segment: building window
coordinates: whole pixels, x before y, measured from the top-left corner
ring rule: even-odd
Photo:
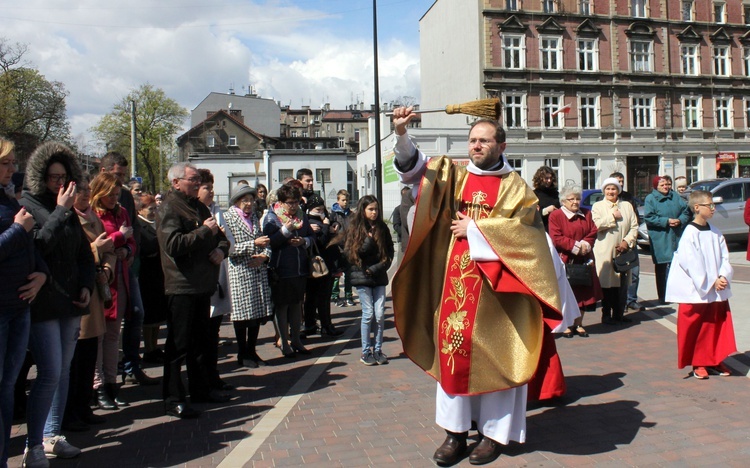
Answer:
[[[653,104],[654,98],[640,96],[631,98],[632,127],[635,129],[649,129],[654,128],[653,109]]]
[[[691,184],[699,179],[698,174],[699,164],[699,160],[698,156],[686,156],[686,176],[688,184]]]
[[[719,129],[732,129],[731,101],[731,98],[725,98],[723,97],[714,99],[715,113],[715,126]]]
[[[329,169],[316,169],[315,172],[315,180],[319,183],[330,183],[331,181],[331,170]]]
[[[681,45],[682,74],[695,76],[699,74],[699,58],[698,56],[699,46],[695,45]]]
[[[210,135],[206,136],[206,146],[210,148],[216,147],[215,146],[215,139],[213,135]]]
[[[293,123],[297,123],[298,119],[297,116],[294,116],[293,119]]]
[[[597,41],[594,39],[577,39],[578,57],[578,69],[581,71],[587,71],[594,72],[598,70],[598,54]]]
[[[228,146],[236,147],[237,145],[237,136],[235,135],[229,135],[228,140]]]
[[[522,169],[522,166],[523,160],[519,158],[508,158],[507,160],[510,167],[512,167],[516,173],[517,172],[523,179]]]
[[[289,178],[293,178],[293,169],[279,169],[278,174],[278,180],[280,183],[286,179]]]
[[[345,138],[343,137],[339,137],[338,140],[338,147],[340,148],[344,148],[345,146]]]
[[[504,68],[509,69],[523,69],[525,66],[525,46],[524,37],[520,35],[504,35],[502,48]]]
[[[697,97],[685,97],[683,100],[683,106],[684,128],[687,129],[699,129],[702,127],[701,122],[701,99]]]
[[[291,137],[293,138],[297,138],[298,136],[298,132],[296,130],[292,130],[291,133]]]
[[[582,158],[582,189],[593,189],[597,188],[596,183],[596,158]]]
[[[355,129],[354,132],[354,140],[355,142],[359,142],[360,140],[360,129]]]
[[[320,130],[315,130],[314,135],[315,138],[320,138],[321,136],[321,134]]]
[[[306,116],[302,116],[301,118],[301,122],[302,124],[306,124]]]
[[[639,41],[635,40],[630,42],[631,50],[631,72],[650,72],[653,70],[652,63],[652,41]]]
[[[336,131],[337,133],[341,133],[345,131],[345,128],[344,123],[337,123],[336,126]]]
[[[635,17],[642,18],[647,18],[647,0],[631,0],[631,15]]]
[[[750,99],[746,99],[745,102],[745,124],[746,128],[750,129]]]
[[[545,95],[542,99],[542,111],[544,118],[544,128],[562,128],[563,124],[563,119],[564,113],[558,112],[560,109],[562,100],[562,96],[558,95]]]
[[[506,0],[505,5],[506,3],[506,10],[511,11],[517,11],[519,10],[519,6],[520,0]]]
[[[743,62],[744,72],[745,76],[750,76],[750,47],[745,47],[743,50]]]
[[[304,138],[308,138],[309,136],[309,132],[307,130],[303,130],[301,136]]]
[[[542,0],[542,5],[544,14],[545,13],[552,13],[556,12],[556,0]]]
[[[562,43],[562,38],[558,38],[542,37],[540,43],[541,69],[546,70],[560,70],[562,67],[562,51],[561,47]]]
[[[681,7],[682,20],[687,22],[694,21],[694,0],[682,0]]]
[[[545,158],[545,162],[544,164],[552,169],[555,176],[555,179],[559,182],[560,178],[559,175],[559,158]]]
[[[329,134],[331,133],[331,128],[330,124],[326,124],[326,133]]]
[[[598,122],[598,96],[594,95],[581,95],[579,98],[579,126],[582,128],[595,129],[599,127]]]
[[[506,94],[504,97],[504,105],[505,125],[507,129],[516,128],[525,128],[525,96],[520,93],[516,94]]]
[[[726,2],[714,2],[713,7],[714,5],[714,22],[722,24],[726,22]]]
[[[749,25],[750,25],[750,5],[746,4],[743,5],[743,10],[744,24]]]
[[[582,15],[591,15],[591,0],[579,0],[579,13]]]
[[[730,76],[730,57],[729,53],[730,51],[729,46],[713,46],[714,60],[714,75],[719,76]]]

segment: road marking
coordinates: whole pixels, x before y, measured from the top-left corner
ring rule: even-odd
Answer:
[[[330,344],[325,352],[273,407],[261,419],[252,429],[250,435],[237,444],[218,466],[218,468],[234,468],[243,466],[252,458],[263,443],[268,439],[279,424],[283,422],[291,410],[295,408],[300,398],[306,395],[309,389],[328,367],[333,360],[360,329],[358,326],[351,325],[334,343]]]

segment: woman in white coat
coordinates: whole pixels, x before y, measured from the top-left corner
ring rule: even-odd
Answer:
[[[598,230],[597,238],[593,249],[597,271],[603,292],[602,307],[602,323],[609,324],[615,324],[619,322],[631,322],[629,318],[623,317],[625,305],[619,299],[619,289],[621,285],[620,273],[614,271],[612,259],[620,253],[635,247],[637,238],[638,220],[631,204],[620,200],[619,195],[622,189],[617,179],[613,178],[606,178],[601,186],[605,198],[595,203],[592,207],[592,219]]]

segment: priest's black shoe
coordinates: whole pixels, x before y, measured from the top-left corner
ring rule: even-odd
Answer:
[[[440,466],[449,466],[457,463],[465,451],[467,446],[466,440],[468,433],[451,433],[449,432],[444,442],[435,452],[433,458],[436,463]]]
[[[194,419],[199,417],[200,412],[187,405],[186,403],[177,403],[167,407],[166,412],[167,415],[175,417],[182,419]]]
[[[483,437],[477,446],[473,449],[469,459],[470,464],[475,465],[482,465],[490,463],[496,460],[501,454],[502,445],[487,437]]]

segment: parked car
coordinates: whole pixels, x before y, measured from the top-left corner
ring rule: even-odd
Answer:
[[[689,193],[695,190],[702,190],[710,192],[713,197],[712,201],[716,206],[716,211],[709,223],[719,229],[729,242],[748,242],[748,227],[744,221],[744,212],[746,201],[750,194],[750,178],[718,178],[716,179],[708,179],[695,182],[688,187],[684,195],[689,196]]]
[[[604,196],[600,189],[585,189],[582,193],[581,207],[590,210],[594,203],[604,198]]]

